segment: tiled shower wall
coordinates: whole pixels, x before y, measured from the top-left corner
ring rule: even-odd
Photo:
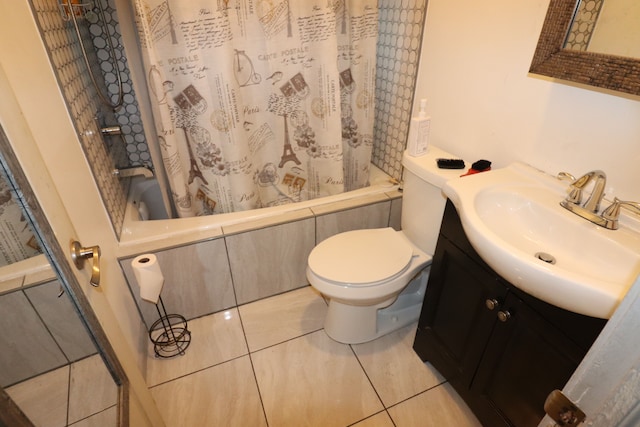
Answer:
[[[372,162],[391,176],[399,180],[402,176],[402,167],[401,162],[407,139],[419,62],[422,37],[427,6],[427,0],[379,0],[379,35],[377,47],[377,56],[374,139]]]
[[[113,111],[102,106],[98,100],[97,94],[86,69],[79,41],[72,24],[64,20],[57,0],[31,0],[31,5],[44,42],[77,133],[91,168],[116,235],[120,236],[126,205],[127,181],[121,181],[112,173],[114,168],[127,163],[125,152],[119,137],[101,137],[100,126],[116,124]],[[80,19],[81,34],[92,64],[96,64],[94,73],[98,79],[100,72],[87,28]]]
[[[123,81],[124,105],[115,111],[109,111],[98,104],[94,89],[87,75],[73,26],[62,19],[57,0],[30,0],[66,100],[116,234],[120,236],[126,201],[126,188],[112,174],[113,166],[152,164],[125,55],[113,0],[101,0],[107,17],[107,24],[118,59],[118,68]],[[379,0],[379,38],[377,52],[376,125],[374,129],[374,144],[372,162],[393,177],[400,179],[402,175],[401,157],[405,147],[412,107],[427,0]],[[98,15],[95,11],[79,21],[88,46],[95,45],[95,50],[91,55],[98,65],[96,75],[102,75],[112,96],[118,91],[110,51],[106,43],[105,28],[97,21]],[[122,137],[106,137],[106,144],[101,141],[98,126],[94,119],[100,110],[101,126],[119,124],[123,131]],[[116,151],[116,161],[110,159],[110,151]]]
[[[91,13],[87,14],[87,20],[89,24],[89,30],[97,56],[97,60],[103,73],[104,78],[107,83],[107,89],[112,99],[117,99],[119,91],[122,90],[122,106],[115,111],[117,122],[121,127],[128,160],[131,166],[143,165],[151,167],[153,163],[149,151],[136,96],[131,79],[120,31],[118,18],[114,0],[95,0],[101,2],[106,20],[106,24],[102,22],[98,7],[94,6]],[[118,67],[114,67],[113,55],[107,40],[107,30],[111,38]],[[118,84],[118,74],[122,84],[122,89]]]
[[[580,2],[567,37],[566,44],[567,49],[582,51],[587,51],[600,12],[604,4],[604,0],[585,0]]]

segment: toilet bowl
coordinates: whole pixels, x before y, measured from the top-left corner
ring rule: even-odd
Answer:
[[[324,326],[326,333],[333,339],[339,342],[352,344],[366,342],[410,324],[418,319],[426,286],[431,257],[413,245],[402,233],[389,228],[348,231],[335,235],[325,240],[315,247],[309,256],[307,270],[307,277],[312,286],[329,299],[329,306]]]
[[[349,231],[337,234],[319,243],[311,252],[308,259],[307,276],[310,284],[328,299],[329,305],[325,322],[325,332],[336,341],[351,344],[369,341],[405,326],[418,319],[425,293],[432,254],[434,253],[446,200],[440,189],[445,181],[460,175],[459,171],[438,169],[436,158],[454,158],[436,147],[429,147],[427,154],[420,157],[410,157],[406,151],[402,163],[404,167],[401,226],[402,232],[389,228],[381,228]]]

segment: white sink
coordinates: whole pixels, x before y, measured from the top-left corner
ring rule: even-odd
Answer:
[[[606,230],[562,208],[558,203],[566,197],[568,184],[521,163],[515,163],[508,167],[448,181],[442,190],[456,206],[466,233],[474,248],[487,264],[499,274],[518,288],[546,302],[573,312],[600,318],[609,318],[640,272],[640,222],[630,218],[621,218],[620,230]],[[603,201],[605,207],[609,204]]]

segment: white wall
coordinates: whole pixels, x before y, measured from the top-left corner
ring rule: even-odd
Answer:
[[[523,161],[552,174],[563,170],[578,175],[594,169],[602,169],[608,174],[607,199],[615,195],[623,199],[640,201],[640,126],[640,98],[567,83],[554,82],[550,79],[527,74],[550,0],[429,0],[421,60],[416,93],[416,105],[423,96],[429,99],[428,113],[432,116],[431,143],[468,160],[489,159],[495,167],[502,167],[514,161]]]

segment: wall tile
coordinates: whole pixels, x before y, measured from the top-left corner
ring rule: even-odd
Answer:
[[[597,20],[605,0],[586,0],[579,2],[571,27],[568,32],[565,48],[570,50],[587,51],[596,26]]]
[[[99,118],[100,126],[116,124],[116,119],[112,110],[102,106],[92,83],[82,55],[81,45],[72,24],[63,20],[57,0],[45,0],[36,2],[31,0],[34,13],[41,35],[57,77],[59,86],[68,108],[73,123],[91,169],[116,235],[120,236],[126,205],[127,181],[121,181],[112,174],[113,167],[128,165],[125,148],[119,138],[108,137],[103,139],[95,118]],[[91,34],[84,19],[79,19],[80,34],[91,62],[95,65],[92,69],[97,80],[101,83],[101,71],[92,45]],[[105,93],[107,88],[102,84],[101,90]]]
[[[60,286],[59,281],[55,280],[44,284],[28,288],[24,291],[31,303],[33,305],[69,361],[73,362],[93,354],[98,353],[87,331],[82,323],[67,294],[58,297]]]
[[[118,14],[113,4],[107,0],[100,0],[106,18],[117,62],[117,69],[114,65],[114,60],[110,49],[107,43],[107,29],[101,21],[98,6],[94,3],[93,14],[89,14],[87,18],[90,33],[96,53],[96,59],[99,64],[104,80],[109,83],[106,89],[113,102],[118,99],[118,95],[122,89],[122,106],[115,111],[115,117],[122,130],[122,135],[114,138],[116,143],[122,146],[131,165],[140,165],[153,166],[143,126],[141,121],[139,108],[131,77],[119,28]],[[118,83],[118,76],[122,84],[122,88]]]
[[[223,226],[223,233],[228,236],[234,234],[236,234],[283,224],[314,217],[314,213],[309,209],[298,209],[298,210],[282,213],[269,217],[248,221],[238,223],[227,226]]]
[[[306,274],[307,257],[314,246],[314,219],[307,219],[299,221],[234,235],[225,238],[227,245],[238,305],[307,285]]]
[[[402,192],[396,192],[387,194],[392,197],[391,204],[391,209],[389,222],[389,226],[394,228],[395,230],[400,231],[402,227],[401,226],[402,202]]]
[[[391,201],[387,201],[318,216],[316,218],[316,241],[319,243],[331,236],[339,233],[352,230],[374,228],[383,228],[389,226],[389,221],[391,205]]]
[[[0,386],[4,387],[67,364],[67,361],[22,291],[18,291],[0,296],[0,331],[0,347],[4,350],[0,352]]]
[[[399,181],[402,177],[402,157],[406,144],[411,116],[420,55],[422,35],[426,13],[426,0],[380,0],[379,5],[379,25],[377,49],[374,140],[372,162],[381,169]]]
[[[24,280],[24,276],[19,276],[21,277],[17,277],[4,280],[0,281],[0,294],[1,294],[14,291],[16,289],[21,287]]]
[[[155,253],[159,263],[165,279],[163,290],[161,295],[168,313],[180,314],[188,320],[235,306],[236,302],[234,296],[230,271],[224,239],[214,239],[207,241],[161,251]],[[120,260],[120,263],[144,320],[148,328],[159,318],[154,304],[141,300],[138,285],[130,263],[135,257]]]
[[[373,194],[369,195],[330,203],[327,203],[317,206],[312,207],[311,209],[316,216],[318,216],[359,207],[366,205],[375,204],[375,203],[388,201],[389,197],[385,194]]]

